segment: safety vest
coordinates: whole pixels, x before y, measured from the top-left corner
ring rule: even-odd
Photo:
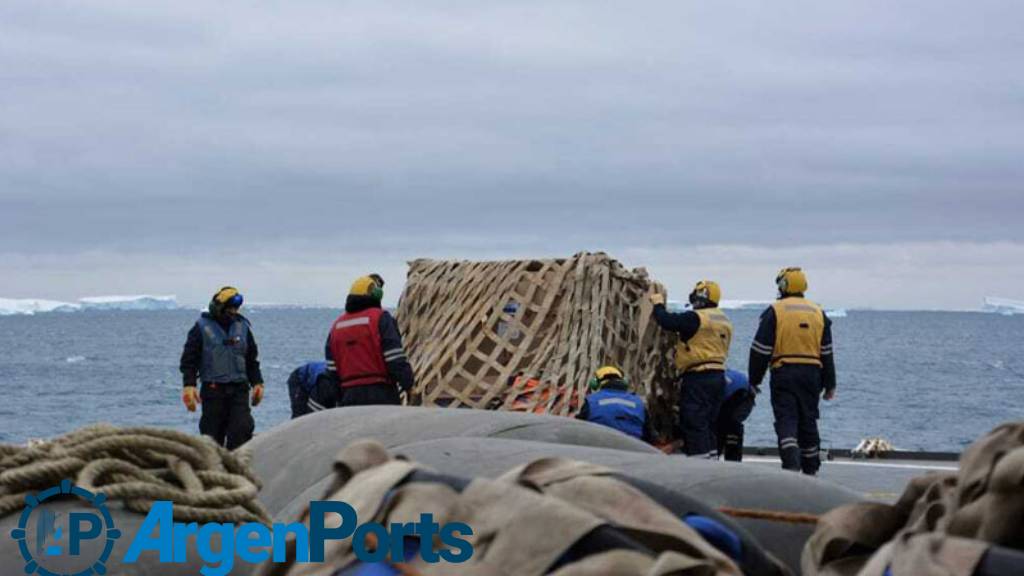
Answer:
[[[700,326],[696,334],[687,341],[678,343],[676,347],[675,360],[677,370],[681,372],[696,372],[708,370],[724,370],[732,336],[732,325],[729,319],[722,311],[716,308],[705,308],[694,311],[700,318]]]
[[[776,322],[776,334],[771,363],[771,368],[777,368],[785,364],[804,364],[822,366],[821,357],[821,343],[824,330],[824,315],[820,306],[802,297],[787,297],[776,301],[773,306]]]
[[[587,398],[588,412],[588,421],[593,422],[607,426],[639,439],[643,437],[643,430],[646,420],[646,414],[643,400],[637,395],[624,390],[618,390],[606,388],[590,394]]]
[[[197,322],[202,335],[202,355],[199,373],[201,381],[212,383],[234,383],[247,382],[246,359],[249,336],[249,322],[242,318],[235,318],[226,331],[214,318],[202,316]]]
[[[342,388],[384,383],[388,382],[389,377],[382,350],[379,323],[383,310],[379,308],[370,308],[356,313],[344,313],[338,318],[333,326],[330,338],[330,348],[340,382]]]

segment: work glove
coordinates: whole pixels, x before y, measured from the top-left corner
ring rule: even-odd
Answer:
[[[189,412],[195,412],[197,406],[201,401],[196,385],[190,385],[183,388],[182,397],[182,401]]]
[[[259,405],[263,398],[264,392],[264,383],[257,383],[252,387],[251,396],[251,403],[254,407]]]
[[[664,305],[666,300],[664,294],[656,293],[652,293],[649,297],[651,304],[656,306],[659,305]]]

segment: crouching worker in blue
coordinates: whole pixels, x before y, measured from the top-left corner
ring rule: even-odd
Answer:
[[[287,382],[293,419],[317,410],[317,405],[315,401],[311,404],[311,395],[316,388],[318,380],[326,371],[326,361],[314,361],[305,364],[295,369],[290,375]]]
[[[731,369],[726,371],[725,376],[726,383],[723,401],[716,424],[716,431],[719,452],[725,460],[742,462],[744,430],[744,423],[751,413],[755,403],[756,391],[750,386],[748,378],[744,373]]]
[[[630,391],[629,383],[619,369],[611,366],[605,366],[597,370],[590,382],[590,392],[576,418],[604,425],[649,443],[654,440],[644,400],[638,395]]]
[[[676,314],[666,310],[664,294],[653,294],[649,297],[653,305],[653,317],[661,328],[678,334],[679,340],[675,350],[675,364],[679,375],[679,415],[685,455],[715,459],[719,456],[715,427],[722,401],[725,384],[724,373],[732,335],[732,325],[728,317],[718,309],[721,291],[717,283],[705,280],[697,283],[688,298],[693,309]]]
[[[217,443],[233,449],[247,442],[253,436],[254,424],[250,408],[250,393],[252,407],[257,405],[262,401],[264,386],[258,356],[258,351],[249,321],[238,312],[244,298],[234,287],[224,287],[213,296],[208,308],[189,331],[180,362],[184,385],[182,400],[188,410],[193,413],[199,403],[203,404],[199,426],[201,434],[212,437]]]

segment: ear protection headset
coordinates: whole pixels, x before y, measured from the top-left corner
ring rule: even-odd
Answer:
[[[219,304],[221,308],[233,308],[237,309],[241,307],[244,301],[242,294],[235,288],[230,286],[225,286],[218,291],[214,297],[214,300]]]

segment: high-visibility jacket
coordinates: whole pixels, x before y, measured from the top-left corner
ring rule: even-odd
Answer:
[[[716,308],[705,308],[694,311],[700,318],[700,325],[696,334],[688,340],[677,344],[675,355],[676,368],[681,372],[696,372],[708,370],[724,370],[732,337],[732,324],[726,315],[720,310]]]
[[[588,411],[586,415],[588,421],[611,427],[639,439],[643,438],[643,431],[646,420],[646,412],[644,402],[639,396],[628,391],[605,388],[589,395],[586,400]]]
[[[819,305],[802,297],[787,297],[777,301],[772,305],[776,319],[775,341],[771,361],[771,368],[777,368],[786,364],[807,364],[821,367],[821,345],[825,324],[824,313]]]
[[[331,354],[334,361],[340,384],[342,388],[384,383],[390,380],[382,349],[379,325],[381,316],[384,312],[379,308],[369,308],[359,312],[342,314],[333,325],[330,341]]]

